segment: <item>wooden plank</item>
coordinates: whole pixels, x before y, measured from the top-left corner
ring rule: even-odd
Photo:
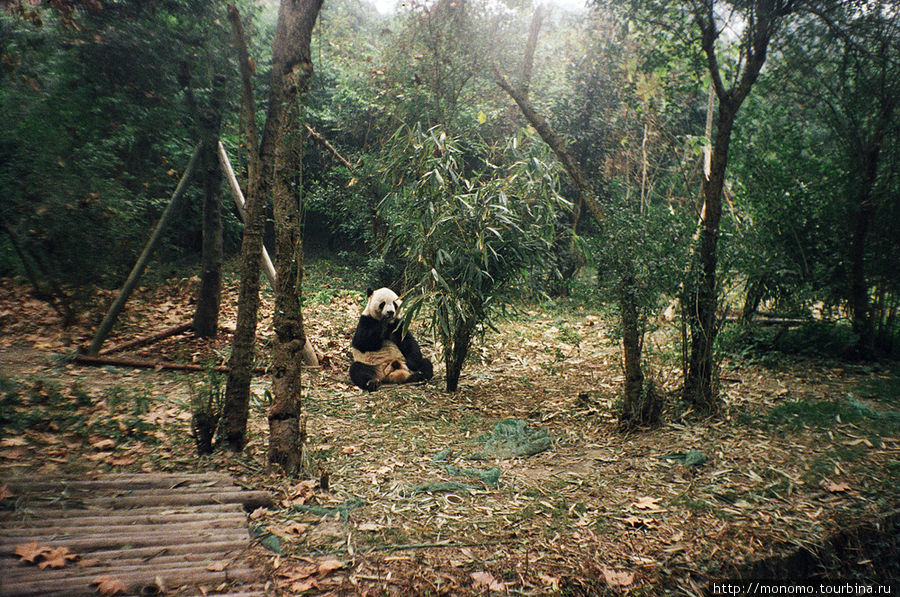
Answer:
[[[223,486],[228,487],[235,485],[233,480],[226,475],[218,474],[188,475],[182,474],[167,474],[151,473],[147,474],[133,473],[117,473],[119,474],[76,476],[30,476],[26,478],[17,478],[7,479],[2,482],[7,484],[9,489],[18,488],[32,490],[44,490],[58,488],[67,488],[90,487],[94,489],[101,489],[118,487],[129,488],[155,487],[162,488]]]
[[[167,589],[184,585],[216,585],[238,581],[248,582],[256,579],[258,572],[249,567],[243,567],[220,571],[197,570],[192,568],[175,568],[164,570],[145,568],[138,570],[116,571],[110,574],[124,583],[131,594],[158,594],[156,578],[160,578]],[[96,586],[93,582],[97,575],[92,574],[77,576],[45,582],[40,579],[15,583],[4,582],[0,587],[0,596],[30,597],[34,596],[49,597],[85,597],[97,595]]]
[[[123,509],[147,506],[193,506],[207,504],[242,504],[246,507],[253,508],[270,506],[273,502],[271,495],[265,491],[224,490],[207,493],[199,493],[195,491],[189,493],[147,492],[133,492],[123,495],[105,495],[90,497],[75,497],[70,500],[62,500],[55,496],[48,496],[41,499],[32,497],[32,503],[37,502],[36,506],[45,510],[73,508],[86,509],[96,508],[115,509]]]
[[[97,511],[82,510],[86,516],[71,516],[63,518],[51,518],[15,520],[3,525],[5,529],[12,531],[19,529],[31,529],[37,531],[46,528],[54,528],[67,529],[71,527],[99,525],[119,526],[124,525],[153,525],[179,523],[188,523],[198,521],[229,521],[233,524],[239,524],[246,520],[246,516],[241,505],[232,504],[233,510],[224,512],[220,511],[210,511],[194,513],[178,513],[170,510],[157,514],[143,513],[143,509],[119,511],[111,511],[97,517]]]
[[[103,574],[122,580],[134,594],[158,594],[157,578],[168,592],[182,587],[193,595],[216,589],[233,591],[232,595],[261,595],[261,572],[253,569],[248,558],[252,546],[244,508],[273,503],[269,492],[243,490],[225,475],[126,474],[95,477],[19,477],[6,483],[17,499],[17,510],[0,514],[0,597],[22,596],[71,597],[96,595],[95,579]],[[80,558],[81,565],[71,561],[63,568],[42,570],[32,564],[21,562],[14,552],[17,546],[33,542],[49,548],[66,547]],[[246,586],[259,578],[259,584]]]
[[[132,516],[142,514],[150,515],[163,514],[167,512],[184,514],[189,513],[244,512],[243,504],[237,503],[228,503],[226,504],[204,504],[172,506],[173,505],[142,506],[112,510],[105,508],[53,508],[23,507],[16,511],[0,513],[0,523],[11,521],[73,519],[85,516]]]

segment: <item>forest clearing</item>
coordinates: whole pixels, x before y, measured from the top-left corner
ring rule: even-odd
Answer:
[[[20,286],[2,285],[2,360],[4,436],[0,443],[0,478],[6,480],[31,473],[61,476],[95,471],[147,473],[225,471],[247,488],[270,490],[277,503],[249,517],[278,539],[280,555],[261,548],[259,557],[273,594],[652,594],[704,594],[712,581],[742,577],[793,578],[817,577],[820,563],[834,576],[879,582],[895,571],[898,437],[896,368],[834,361],[828,364],[783,355],[767,363],[730,363],[721,372],[726,414],[718,420],[672,420],[652,431],[620,433],[614,414],[623,367],[606,316],[563,303],[527,311],[488,333],[455,395],[444,392],[436,383],[387,387],[371,394],[352,386],[346,374],[350,338],[363,294],[320,279],[308,326],[326,366],[309,374],[303,399],[311,458],[328,476],[328,490],[320,489],[320,479],[294,480],[265,472],[265,374],[255,384],[247,448],[240,456],[223,453],[198,458],[190,427],[192,387],[204,383],[204,374],[66,364],[67,343],[87,341],[93,331],[80,327],[60,336],[57,316]],[[174,324],[188,316],[196,280],[143,289],[111,343]],[[531,456],[489,461],[465,460],[480,447],[475,438],[510,416],[547,431],[554,440],[551,449]],[[165,340],[128,356],[200,364],[220,363],[227,337],[205,342],[182,336]],[[452,465],[482,469],[501,467],[496,486],[436,466],[435,455],[449,448]],[[233,318],[234,284],[228,284],[223,302],[225,326]],[[678,459],[691,450],[701,451],[707,461],[689,466]],[[665,344],[656,353],[663,364],[673,356]],[[323,575],[318,570],[323,561],[336,568]],[[271,301],[264,301],[264,321],[271,316]],[[272,336],[263,330],[263,347]]]
[[[900,589],[900,503],[900,10],[894,0],[7,0],[0,7],[0,597],[103,595],[557,595],[887,594]]]

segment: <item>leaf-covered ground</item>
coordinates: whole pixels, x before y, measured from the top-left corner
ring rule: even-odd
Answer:
[[[896,368],[885,364],[858,364],[783,358],[763,366],[726,364],[719,374],[727,410],[716,420],[695,420],[670,403],[665,426],[629,435],[617,431],[614,414],[622,370],[608,315],[573,301],[525,308],[474,346],[457,394],[442,391],[442,366],[429,384],[388,387],[369,395],[349,384],[349,341],[362,304],[361,293],[348,291],[329,265],[319,265],[307,283],[306,325],[324,365],[307,376],[304,398],[313,478],[292,480],[265,471],[267,378],[255,381],[249,445],[243,454],[196,458],[190,431],[191,401],[211,386],[208,374],[78,366],[64,358],[89,339],[113,293],[106,293],[78,325],[62,331],[54,311],[30,296],[25,285],[0,280],[0,479],[24,472],[219,470],[231,472],[246,486],[274,490],[281,506],[250,515],[272,553],[267,563],[273,594],[564,594],[700,594],[711,581],[731,578],[763,560],[769,577],[779,572],[779,558],[794,554],[792,573],[814,573],[817,559],[827,563],[833,577],[885,582],[896,570],[896,541],[866,527],[897,520],[900,455]],[[140,290],[131,301],[107,347],[190,320],[195,281],[185,280]],[[552,434],[553,448],[533,456],[489,462],[465,459],[481,448],[476,438],[511,416]],[[230,334],[202,342],[183,334],[120,356],[220,365],[227,361]],[[647,340],[658,383],[669,391],[677,386],[679,347],[662,331]],[[483,470],[501,467],[497,486],[451,473],[440,463]],[[263,365],[271,335],[271,299],[266,293],[260,358]],[[221,323],[234,326],[236,282],[228,283]],[[706,456],[706,462],[689,467],[677,458],[694,449]],[[414,325],[428,352],[435,347],[419,323]],[[448,448],[448,460],[436,463],[434,457]]]

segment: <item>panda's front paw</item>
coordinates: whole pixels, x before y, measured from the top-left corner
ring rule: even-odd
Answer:
[[[374,392],[375,391],[379,388],[380,384],[377,380],[373,379],[367,382],[365,386],[365,390],[370,392]]]

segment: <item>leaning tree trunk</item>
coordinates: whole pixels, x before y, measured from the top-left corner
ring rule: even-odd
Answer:
[[[242,109],[244,116],[250,159],[248,191],[245,206],[246,214],[240,258],[240,280],[237,321],[232,346],[223,410],[225,439],[230,449],[240,452],[245,444],[254,354],[255,337],[259,304],[259,288],[266,201],[269,189],[269,181],[265,173],[271,170],[265,165],[272,163],[274,135],[271,131],[267,120],[261,145],[258,140],[255,118],[255,103],[252,85],[253,68],[248,56],[239,14],[233,4],[229,9],[229,17],[234,30],[242,82]]]
[[[301,196],[301,148],[299,102],[300,95],[306,91],[313,69],[310,52],[311,33],[323,0],[282,0],[273,48],[273,66],[274,78],[270,102],[284,105],[276,148],[274,180],[274,203],[276,258],[276,273],[274,326],[276,337],[273,353],[273,401],[268,414],[270,433],[268,460],[270,464],[279,466],[288,474],[295,474],[303,463],[303,447],[300,426],[302,381],[301,376],[302,353],[306,343],[301,306],[301,296],[303,273],[303,256],[301,232],[302,201]]]

